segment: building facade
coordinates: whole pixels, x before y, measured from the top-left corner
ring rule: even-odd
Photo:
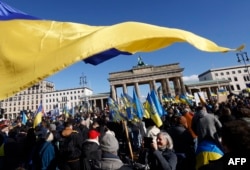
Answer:
[[[43,102],[45,93],[55,91],[55,87],[54,83],[47,81],[42,81],[18,93],[13,96],[1,101],[1,108],[4,110],[3,117],[6,118],[10,119],[15,118],[18,116],[21,110],[27,110],[33,112],[35,112],[39,106],[41,102]]]
[[[230,90],[235,93],[239,94],[242,90],[246,89],[247,86],[246,85],[250,83],[250,78],[249,74],[248,67],[241,65],[242,66],[223,67],[224,68],[211,69],[206,71],[202,73],[198,76],[199,80],[202,81],[215,80],[213,81],[222,80],[229,80],[230,82]]]
[[[25,110],[31,113],[35,113],[42,102],[45,114],[46,113],[58,108],[59,114],[63,112],[64,109],[71,110],[73,109],[76,114],[79,110],[75,108],[77,107],[84,106],[81,110],[86,112],[92,110],[100,111],[104,109],[106,105],[109,95],[109,93],[93,94],[93,91],[87,87],[76,88],[60,90],[55,90],[55,84],[51,82],[46,81],[42,81],[29,88],[18,93],[11,97],[1,101],[0,105],[3,111],[3,117],[6,119],[14,119],[19,115],[22,110]]]

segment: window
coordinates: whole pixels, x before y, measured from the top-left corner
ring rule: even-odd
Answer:
[[[238,70],[238,73],[241,73],[241,70]]]
[[[231,73],[227,72],[226,71],[226,75],[229,75]]]
[[[245,75],[243,77],[244,81],[250,81],[250,80],[249,76]]]
[[[230,89],[234,91],[234,86],[233,85],[229,86],[232,88]]]
[[[218,76],[218,73],[215,73],[215,76]]]
[[[240,87],[238,83],[236,86],[237,90],[240,90]]]
[[[222,72],[219,74],[222,76],[225,74]]]
[[[238,81],[237,77],[234,77],[234,81]]]
[[[228,80],[232,81],[231,77],[229,77]]]
[[[235,71],[232,71],[232,74],[235,74]]]

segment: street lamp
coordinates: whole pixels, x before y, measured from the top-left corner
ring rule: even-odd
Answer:
[[[88,112],[88,101],[89,103],[88,99],[89,101],[88,96],[89,95],[85,94],[86,92],[85,88],[87,87],[87,78],[83,73],[81,77],[80,75],[80,85],[82,85],[83,89],[83,101],[82,102],[83,108],[87,110],[87,114]]]
[[[248,57],[247,52],[238,52],[240,53],[236,53],[237,57],[239,63],[241,63],[242,59],[245,65],[246,70],[247,69],[248,74],[248,78],[250,79],[250,75],[247,64],[245,63],[250,61],[250,59]]]
[[[248,57],[247,52],[238,52],[240,53],[236,53],[239,64],[240,63],[242,59],[245,65],[245,69],[246,67],[248,74],[248,78],[247,79],[249,82],[250,76],[250,75],[247,64],[245,63],[250,61]],[[249,84],[248,83],[246,84],[247,88],[249,88]]]

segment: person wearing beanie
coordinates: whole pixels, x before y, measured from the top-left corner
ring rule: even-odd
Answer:
[[[93,129],[88,132],[88,139],[83,142],[82,147],[82,153],[80,158],[81,162],[81,170],[89,170],[93,169],[92,166],[96,161],[100,161],[101,159],[101,150],[99,142],[99,139],[100,133],[96,130]]]
[[[94,169],[97,170],[132,170],[133,168],[128,165],[124,164],[118,155],[119,145],[118,141],[114,134],[108,130],[104,135],[101,140],[100,142],[100,146],[102,151],[102,156],[101,161],[96,162],[94,166]]]

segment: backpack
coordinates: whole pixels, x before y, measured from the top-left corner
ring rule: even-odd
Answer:
[[[73,139],[72,134],[70,136],[62,138],[62,139],[59,143],[59,151],[60,157],[64,160],[74,160],[80,157],[81,153],[81,149],[76,147]]]

